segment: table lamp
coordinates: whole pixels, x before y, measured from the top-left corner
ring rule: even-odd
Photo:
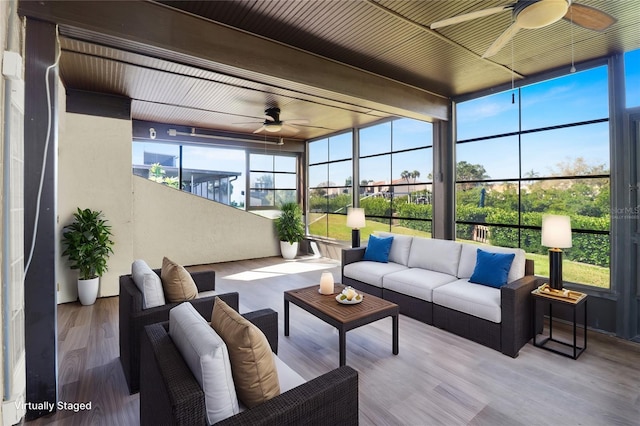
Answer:
[[[571,230],[570,217],[561,215],[543,215],[542,222],[542,235],[541,244],[549,248],[549,261],[550,265],[549,270],[550,287],[554,289],[563,289],[562,270],[562,249],[572,247]]]
[[[347,215],[347,227],[352,228],[352,247],[360,247],[360,229],[366,226],[364,209],[360,208],[348,208]]]

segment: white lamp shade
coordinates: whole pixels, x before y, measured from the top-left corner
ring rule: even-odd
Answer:
[[[348,208],[347,215],[347,227],[355,229],[360,229],[366,227],[365,214],[364,209],[360,208]]]
[[[572,247],[571,227],[570,218],[569,216],[557,215],[543,215],[542,222],[542,237],[541,244],[546,247],[555,248],[568,248]]]

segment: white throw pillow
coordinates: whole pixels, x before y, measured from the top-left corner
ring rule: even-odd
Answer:
[[[169,334],[191,371],[205,393],[205,405],[209,424],[213,424],[238,413],[239,407],[232,375],[230,360],[226,345],[222,339],[188,301],[170,309]]]
[[[131,271],[133,280],[137,287],[143,295],[143,309],[151,308],[164,305],[166,303],[162,283],[160,277],[147,265],[145,261],[140,259],[134,261],[132,264]]]

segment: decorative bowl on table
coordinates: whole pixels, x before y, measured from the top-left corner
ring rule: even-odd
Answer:
[[[358,293],[351,287],[346,287],[343,291],[336,296],[336,301],[342,304],[356,304],[362,302],[363,298],[363,295]]]

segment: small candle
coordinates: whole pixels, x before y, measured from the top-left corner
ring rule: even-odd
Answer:
[[[323,272],[321,276],[320,283],[320,293],[326,295],[333,294],[334,290],[334,281],[333,276],[331,272]]]

